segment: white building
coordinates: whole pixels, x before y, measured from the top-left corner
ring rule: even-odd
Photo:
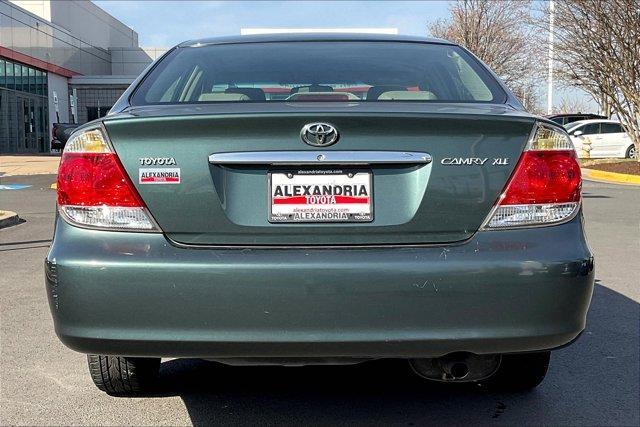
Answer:
[[[138,47],[138,34],[88,0],[0,0],[0,153],[17,152],[49,152],[51,124],[57,122],[85,122],[105,114],[128,85],[148,64],[164,53],[166,49],[146,49]]]

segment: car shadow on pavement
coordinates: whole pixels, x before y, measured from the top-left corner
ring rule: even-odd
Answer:
[[[473,385],[452,385],[426,382],[412,373],[404,360],[383,360],[348,366],[270,367],[234,367],[206,361],[188,359],[168,361],[162,364],[160,396],[181,396],[194,424],[305,424],[310,425],[367,424],[464,424],[469,423],[544,424],[639,425],[638,397],[639,327],[640,307],[638,303],[597,283],[586,329],[581,338],[572,345],[554,352],[548,377],[539,388],[529,393],[492,393]]]

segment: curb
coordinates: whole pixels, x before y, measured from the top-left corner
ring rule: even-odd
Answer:
[[[619,184],[623,184],[640,185],[640,176],[636,175],[624,174],[619,173],[609,172],[586,168],[582,168],[583,177],[586,179],[610,183]]]
[[[20,221],[20,219],[17,213],[10,211],[3,211],[3,212],[0,216],[0,229],[18,224]]]

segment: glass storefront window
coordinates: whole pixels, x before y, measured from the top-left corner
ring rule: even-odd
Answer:
[[[29,80],[28,75],[29,75],[27,66],[23,65],[22,68],[22,91],[29,92]]]
[[[29,82],[29,92],[33,94],[37,94],[36,77],[36,70],[32,68],[28,68]]]
[[[43,95],[43,72],[39,70],[35,70],[35,75],[36,89],[35,93],[38,95]]]
[[[6,63],[4,60],[0,60],[0,87],[5,87],[6,83],[5,74],[5,67]]]
[[[17,90],[22,91],[22,69],[20,65],[16,64],[14,64],[14,77],[15,85],[14,89]]]
[[[47,89],[47,72],[33,67],[14,62],[7,58],[1,57],[0,62],[0,87],[10,90],[0,90],[0,117],[0,150],[10,152],[46,152],[50,150]]]
[[[13,89],[18,90],[22,90],[21,73],[21,66],[17,64],[13,64],[13,67],[14,85]]]
[[[36,69],[26,65],[15,63],[7,59],[0,59],[0,87],[26,92],[37,95],[43,96],[47,96],[47,72]]]
[[[14,63],[9,62],[7,60],[6,65],[6,87],[10,89],[15,89]]]

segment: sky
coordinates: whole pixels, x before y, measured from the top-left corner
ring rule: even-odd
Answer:
[[[432,21],[449,18],[449,1],[239,1],[140,1],[94,0],[97,5],[136,31],[139,36],[139,45],[143,47],[169,47],[190,39],[227,35],[239,35],[242,28],[370,28],[398,28],[398,34],[428,36],[428,26]],[[578,98],[595,113],[598,108],[586,96],[575,90],[554,90],[554,104],[558,105],[561,97]],[[546,86],[539,93],[540,103],[546,105]]]
[[[149,1],[132,2],[128,1],[99,0],[94,3],[138,32],[140,45],[147,47],[168,47],[189,39],[225,35],[239,35],[241,28],[275,27],[292,28],[308,27],[313,28],[352,28],[373,27],[398,28],[399,34],[416,35],[428,35],[427,26],[430,21],[448,17],[448,1],[300,1],[296,2],[280,1],[184,1],[177,2]]]

